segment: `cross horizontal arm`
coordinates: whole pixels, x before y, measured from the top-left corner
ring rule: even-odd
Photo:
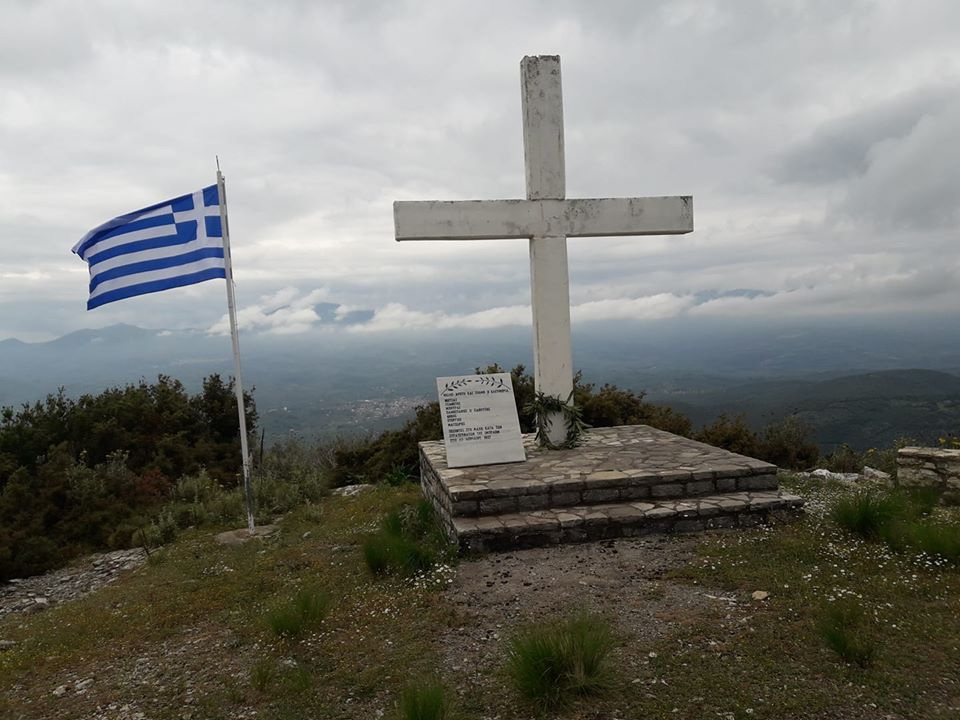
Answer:
[[[570,237],[682,234],[693,231],[692,196],[676,196],[670,197],[636,198],[460,201],[399,201],[394,203],[395,230],[397,241],[418,240],[463,240],[547,237]]]

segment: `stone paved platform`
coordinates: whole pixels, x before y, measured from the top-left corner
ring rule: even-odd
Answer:
[[[802,499],[777,491],[776,466],[643,425],[588,430],[581,446],[573,450],[547,451],[536,447],[533,434],[524,436],[527,462],[452,469],[447,467],[443,441],[420,443],[421,481],[425,494],[437,509],[448,534],[466,549],[495,549],[635,535],[645,532],[683,531],[743,525],[774,514],[782,516],[794,513],[802,506]]]

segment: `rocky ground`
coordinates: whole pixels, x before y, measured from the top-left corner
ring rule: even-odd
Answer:
[[[33,613],[45,610],[55,605],[82,597],[114,581],[123,573],[141,566],[146,561],[146,555],[141,547],[88,556],[68,567],[37,576],[23,579],[14,579],[5,584],[0,584],[0,619],[9,613],[24,612]]]

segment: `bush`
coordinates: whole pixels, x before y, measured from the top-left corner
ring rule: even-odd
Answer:
[[[607,687],[610,673],[608,659],[614,643],[608,623],[601,618],[582,613],[570,618],[546,624],[528,626],[510,640],[506,670],[515,687],[522,696],[545,708],[559,706],[574,697],[596,693]]]
[[[731,416],[722,414],[715,419],[713,423],[703,428],[696,434],[695,439],[702,442],[740,454],[752,457],[756,457],[758,453],[759,440],[755,432],[750,429],[743,415]]]
[[[0,530],[0,580],[42,572],[67,562],[77,554],[142,542],[134,529],[145,526],[177,489],[172,479],[185,475],[198,477],[205,468],[206,482],[235,487],[241,465],[237,415],[232,382],[225,382],[216,374],[205,379],[200,392],[191,396],[178,381],[162,375],[153,383],[142,382],[71,400],[61,391],[36,404],[0,410]],[[248,427],[254,428],[257,416],[252,398],[248,397]],[[182,517],[191,511],[180,511],[173,526],[196,523],[199,519]],[[206,501],[196,498],[205,488],[194,488],[192,501],[196,506]],[[158,521],[153,531],[156,536],[168,534]],[[181,495],[190,495],[189,488],[180,488]]]
[[[859,453],[846,444],[842,444],[831,453],[821,460],[820,465],[825,468],[833,472],[842,473],[862,473],[865,463],[865,456]]]
[[[799,470],[814,467],[819,457],[819,450],[816,444],[811,440],[812,430],[809,425],[796,416],[792,415],[768,425],[764,430],[759,442],[757,453],[758,458],[774,464],[782,468]]]
[[[306,631],[319,625],[328,615],[331,604],[329,595],[311,588],[300,590],[290,603],[272,610],[267,616],[267,623],[274,634],[283,639],[291,639],[299,637]]]
[[[692,427],[688,418],[668,407],[653,405],[643,402],[645,393],[636,393],[605,383],[598,391],[593,383],[582,383],[579,372],[575,379],[574,402],[581,409],[583,421],[590,427],[611,427],[615,426],[643,424],[684,436],[690,436]]]
[[[432,403],[415,408],[415,417],[398,430],[384,432],[375,439],[339,448],[334,454],[336,464],[332,472],[332,484],[337,487],[352,484],[381,482],[398,469],[408,475],[419,475],[419,455],[418,442],[443,439],[439,403]]]
[[[323,442],[308,444],[297,438],[288,438],[272,446],[262,457],[262,461],[254,472],[253,484],[258,508],[274,508],[274,512],[282,512],[305,502],[315,502],[325,495],[330,485],[330,477],[334,464],[334,452],[343,445],[343,441]]]
[[[835,652],[847,663],[852,663],[864,668],[870,665],[876,655],[874,644],[863,630],[864,614],[862,608],[852,601],[841,600],[829,604],[822,609],[817,625],[821,636],[829,648]]]
[[[400,720],[451,720],[454,716],[451,702],[448,697],[447,689],[438,681],[423,681],[409,685],[403,689],[397,704],[396,717]]]

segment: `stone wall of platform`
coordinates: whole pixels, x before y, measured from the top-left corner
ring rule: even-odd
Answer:
[[[899,450],[897,460],[897,483],[899,487],[910,488],[928,487],[936,489],[951,499],[960,501],[960,449],[929,448],[921,447],[906,447]]]

